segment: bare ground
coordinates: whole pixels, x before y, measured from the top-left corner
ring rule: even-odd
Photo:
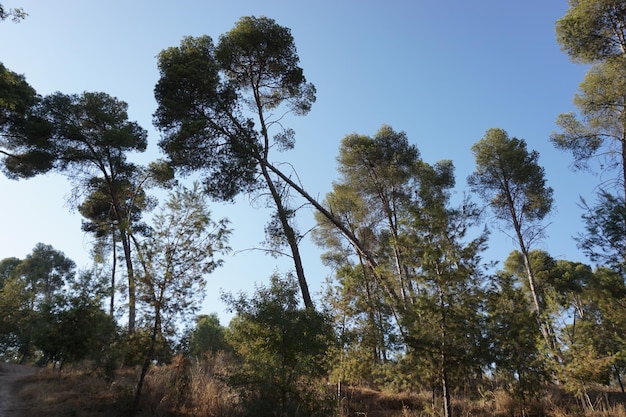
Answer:
[[[38,369],[29,366],[12,364],[0,363],[0,417],[18,417],[20,405],[14,398],[15,390],[17,382],[26,377],[34,374],[38,372]]]

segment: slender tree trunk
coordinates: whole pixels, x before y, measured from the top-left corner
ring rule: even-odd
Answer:
[[[156,349],[156,345],[157,337],[159,330],[160,317],[158,312],[154,322],[150,340],[150,344],[148,350],[147,355],[143,363],[139,380],[137,385],[133,402],[132,413],[133,417],[138,412],[142,391],[146,376]]]
[[[151,295],[154,312],[154,321],[147,353],[141,369],[140,377],[136,388],[131,415],[135,416],[138,411],[143,387],[148,370],[155,355],[156,350],[157,338],[162,334],[161,313],[165,291],[162,286],[158,295],[153,291]],[[144,278],[146,281],[151,283],[152,288],[154,282],[150,270],[141,250],[138,242],[134,235],[128,233],[127,237],[130,245],[130,239],[135,246],[139,261],[143,268]],[[163,282],[163,286],[167,285]]]
[[[113,207],[123,249],[127,272],[128,288],[128,302],[129,306],[128,331],[131,335],[135,333],[136,311],[136,286],[132,258],[130,236],[130,211],[125,215],[126,211],[123,210],[115,190],[112,185],[112,179],[105,175],[105,177],[108,183],[109,193]]]
[[[400,281],[400,295],[403,303],[406,303],[407,297],[407,287],[406,283],[408,279],[408,274],[403,262],[402,261],[402,252],[399,245],[399,240],[397,224],[397,217],[395,209],[396,206],[395,201],[393,201],[388,198],[384,189],[379,189],[378,194],[380,200],[387,218],[388,226],[391,231],[393,239],[392,247],[394,260],[396,271]],[[377,176],[372,172],[371,177],[377,183]],[[393,190],[390,191],[393,195]]]
[[[451,397],[449,389],[449,384],[448,380],[447,371],[444,364],[442,367],[442,381],[443,401],[443,405],[444,417],[452,417],[451,401]],[[442,355],[442,361],[445,361],[445,355]]]
[[[548,348],[557,358],[561,359],[561,353],[551,324],[547,318],[543,316],[543,310],[539,302],[536,287],[536,283],[534,277],[534,272],[531,265],[528,251],[523,241],[520,241],[520,248],[521,248],[528,280],[529,286],[537,314],[537,318],[540,328],[540,330]]]
[[[537,294],[534,276],[534,272],[533,272],[529,257],[529,251],[525,240],[522,233],[522,227],[518,219],[518,215],[509,185],[508,183],[504,183],[504,187],[509,211],[518,242],[523,258],[532,299],[538,318],[541,319],[542,313],[542,309]]]
[[[434,410],[436,406],[436,390],[437,388],[435,379],[432,379],[431,382],[431,408]]]
[[[522,231],[522,227],[518,219],[511,192],[507,184],[505,184],[505,191],[508,205],[513,225],[523,259],[530,291],[532,300],[534,305],[540,330],[548,348],[560,359],[560,353],[552,327],[547,318],[543,317],[543,309],[540,303],[536,286],[535,275],[531,264],[528,246],[526,241],[523,236]]]
[[[439,293],[439,299],[441,318],[440,324],[441,340],[440,344],[441,376],[441,382],[443,401],[443,407],[444,417],[452,417],[451,402],[451,397],[447,370],[448,366],[447,361],[447,329],[444,293],[444,291],[440,286]]]
[[[626,199],[626,107],[622,115],[622,137],[621,141],[622,149],[621,148],[622,154],[622,192],[625,194],[621,195]]]
[[[536,283],[534,277],[534,272],[531,265],[529,253],[521,236],[521,234],[518,230],[519,244],[521,251],[523,259],[530,291],[534,306],[538,317],[542,317],[543,310],[539,301],[536,288]]]
[[[129,299],[128,301],[129,307],[128,330],[129,334],[135,334],[136,312],[136,286],[132,261],[130,240],[127,232],[120,226],[120,231],[127,271],[128,287],[128,295]]]
[[[400,280],[400,292],[402,300],[406,305],[407,301],[407,286],[408,276],[407,271],[402,260],[401,250],[399,246],[399,239],[397,227],[397,222],[395,221],[394,214],[389,204],[385,201],[385,208],[387,212],[388,223],[393,237],[393,252],[396,271]]]
[[[277,209],[277,212],[282,228],[291,251],[297,278],[302,295],[304,304],[307,309],[314,309],[305,275],[301,257],[299,250],[299,244],[295,232],[289,223],[287,212],[280,195],[266,167],[266,163],[262,163],[261,168],[263,176],[269,189]]]
[[[117,249],[116,247],[117,243],[115,237],[115,230],[112,230],[112,261],[111,282],[111,286],[110,309],[110,316],[113,317],[114,315],[115,298],[116,284],[116,279],[117,255]]]
[[[376,316],[374,308],[374,302],[369,284],[366,273],[367,271],[360,256],[360,268],[362,272],[364,278],[363,283],[365,290],[367,310],[366,312],[368,319],[368,329],[376,335],[375,338],[376,343],[374,343],[370,346],[371,348],[372,358],[374,363],[379,363],[379,351],[377,347],[379,339],[378,334],[379,330],[378,328]]]
[[[624,385],[622,381],[621,374],[617,366],[614,363],[613,367],[615,372],[616,378],[620,386],[621,391],[622,393],[626,392],[625,389]]]

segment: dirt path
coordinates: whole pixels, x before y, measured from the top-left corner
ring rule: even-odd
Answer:
[[[33,374],[39,370],[28,366],[0,363],[0,417],[16,417],[19,404],[16,403],[13,397],[15,383],[21,379]]]

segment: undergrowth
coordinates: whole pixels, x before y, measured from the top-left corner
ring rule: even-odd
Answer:
[[[237,363],[228,354],[217,354],[198,360],[177,357],[169,366],[153,366],[148,373],[140,406],[136,416],[205,417],[240,417],[253,411],[243,409],[242,393],[229,386],[228,381]],[[20,405],[20,417],[44,416],[49,417],[122,417],[131,415],[131,406],[139,372],[137,368],[117,369],[113,379],[105,377],[91,366],[85,364],[66,367],[62,370],[46,369],[21,381],[17,394]],[[535,416],[558,417],[626,417],[626,397],[623,393],[600,391],[593,393],[594,409],[585,408],[575,397],[553,387],[544,391],[541,396],[523,404],[501,389],[483,390],[474,398],[463,398],[458,394],[453,397],[453,416],[496,417],[528,417]],[[335,393],[336,404],[330,415],[337,417],[432,417],[441,415],[441,406],[431,392],[407,393],[395,393],[359,387],[342,387],[340,396],[335,385],[325,384],[329,393]]]

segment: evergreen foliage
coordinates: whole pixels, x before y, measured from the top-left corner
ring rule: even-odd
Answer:
[[[561,131],[550,136],[556,148],[572,152],[575,168],[618,174],[601,184],[594,204],[582,203],[585,230],[576,240],[593,265],[556,258],[546,250],[533,249],[544,233],[555,203],[537,152],[501,128],[490,129],[471,147],[477,167],[468,180],[470,193],[460,195],[452,161],[427,162],[405,133],[384,125],[372,136],[353,133],[344,137],[338,149],[338,179],[320,204],[270,158],[270,150],[286,151],[295,147],[295,132],[283,125],[283,112],[305,116],[315,101],[315,87],[305,79],[290,30],[268,18],[243,17],[214,44],[209,36],[189,37],[158,55],[155,124],[163,135],[159,145],[169,158],[143,167],[131,161],[130,154],[148,148],[147,131],[128,119],[127,104],[105,93],[38,95],[25,78],[0,64],[0,162],[6,175],[16,180],[52,171],[63,173],[73,180],[84,231],[95,238],[93,253],[100,266],[109,255],[111,270],[77,271],[75,263],[50,245],[37,244],[29,256],[0,260],[0,361],[59,365],[89,360],[106,368],[107,378],[114,378],[117,364],[142,365],[131,412],[138,412],[149,369],[180,354],[170,388],[181,405],[189,388],[189,364],[227,353],[237,366],[218,378],[241,399],[236,408],[245,415],[320,416],[335,413],[334,392],[323,383],[337,384],[339,400],[344,385],[359,385],[377,389],[427,391],[431,394],[430,412],[448,417],[455,415],[455,397],[485,397],[486,387],[506,391],[525,415],[549,386],[558,386],[575,395],[581,407],[589,411],[598,405],[592,394],[600,388],[626,390],[622,380],[626,367],[626,31],[626,6],[618,0],[570,0],[570,9],[556,24],[557,40],[573,60],[591,65],[574,100],[578,112],[558,116]],[[221,265],[231,231],[227,219],[213,220],[204,196],[231,202],[241,193],[266,193],[274,211],[266,226],[266,249],[275,256],[289,246],[295,274],[274,275],[252,294],[223,295],[235,318],[224,328],[215,314],[197,316],[208,275]],[[310,295],[299,250],[301,236],[296,229],[297,212],[289,200],[293,191],[317,209],[314,242],[325,250],[322,261],[332,270],[317,310]],[[492,223],[519,245],[497,269],[482,260]],[[203,186],[176,187],[151,221],[142,216],[158,204],[148,193],[149,187],[175,185],[174,175],[199,172]],[[115,304],[117,259],[125,261],[127,305]],[[0,7],[0,19],[24,17],[22,10]],[[127,328],[118,327],[117,306],[128,319]],[[489,221],[479,199],[489,208],[496,223]],[[110,296],[108,315],[103,301]]]

